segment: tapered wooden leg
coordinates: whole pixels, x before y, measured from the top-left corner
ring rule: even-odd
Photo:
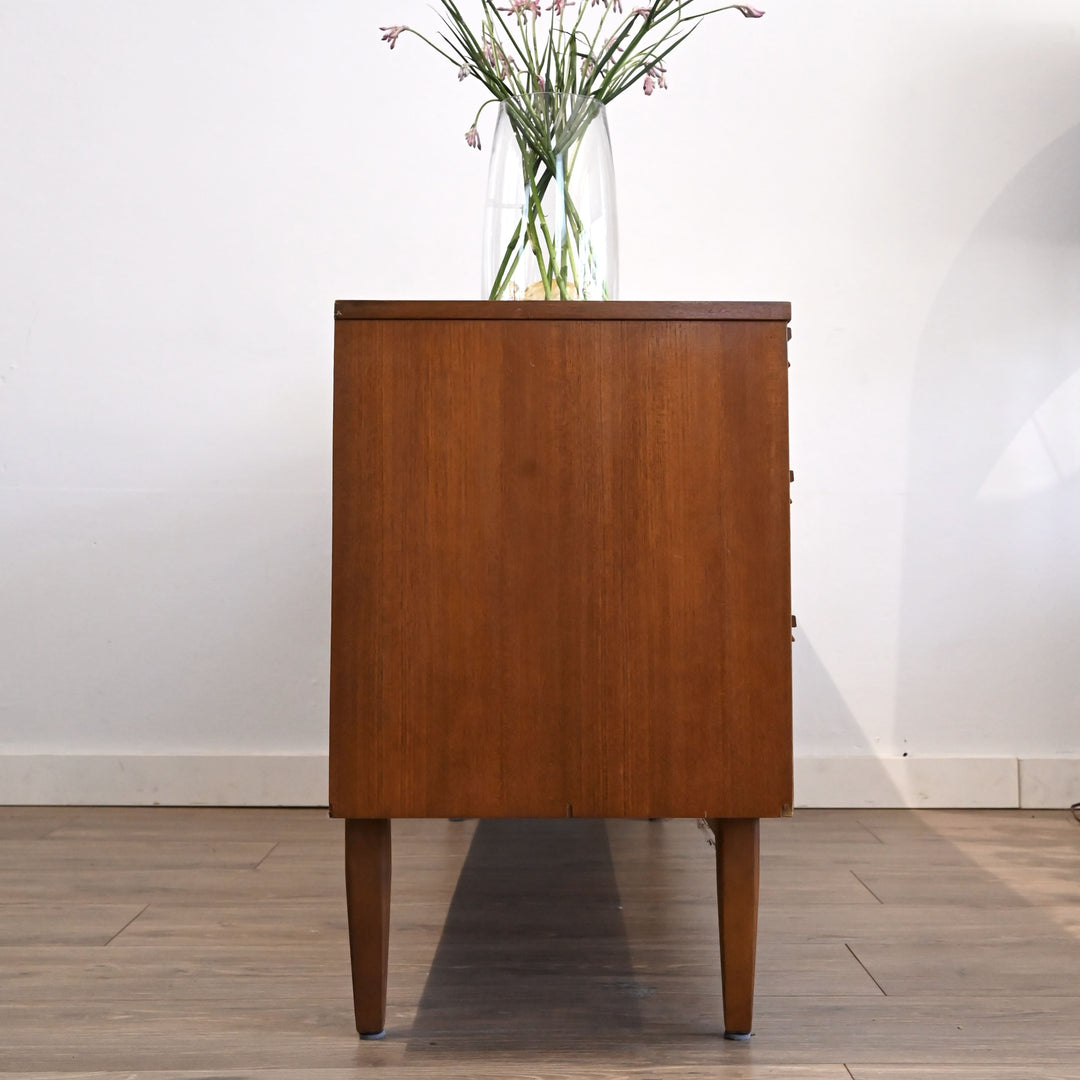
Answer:
[[[759,890],[759,819],[716,818],[709,821],[716,838],[716,871],[725,1038],[748,1039],[752,1032]]]
[[[346,819],[346,887],[352,979],[356,1028],[362,1038],[380,1038],[384,1032],[387,987],[391,872],[391,832],[389,819]]]

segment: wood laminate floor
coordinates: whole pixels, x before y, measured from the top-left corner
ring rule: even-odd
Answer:
[[[1080,825],[1067,813],[967,811],[801,811],[793,820],[763,822],[763,877],[755,1037],[746,1045],[722,1040],[712,851],[690,821],[396,821],[388,1034],[383,1042],[361,1044],[352,1028],[342,864],[343,824],[311,810],[0,808],[0,1079],[41,1080],[347,1080],[373,1069],[380,1080],[480,1078],[729,1080],[1080,1080]]]

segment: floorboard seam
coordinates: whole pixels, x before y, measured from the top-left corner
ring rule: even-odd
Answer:
[[[849,871],[855,879],[870,893],[879,904],[883,904],[884,902],[859,876],[854,870]]]
[[[253,869],[258,870],[266,860],[274,851],[278,847],[280,842],[276,841],[259,861],[258,861]]]
[[[868,825],[859,819],[858,824],[873,837],[878,844],[884,845],[885,841]]]
[[[105,942],[103,948],[109,945],[136,921],[149,908],[150,904],[145,904],[140,911],[129,920],[114,934]]]
[[[49,827],[46,832],[35,838],[39,840],[47,840],[52,838],[55,833],[71,825],[73,819],[75,815],[74,811],[59,824],[54,824]]]
[[[858,956],[849,944],[845,942],[845,946],[853,957],[875,984],[883,996],[888,996],[885,990]]]

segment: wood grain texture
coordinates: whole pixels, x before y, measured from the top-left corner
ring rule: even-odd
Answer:
[[[1066,813],[812,811],[761,823],[762,853],[775,872],[763,881],[754,1040],[742,1045],[721,1039],[713,856],[702,833],[686,820],[567,821],[499,822],[489,843],[476,823],[402,819],[395,824],[395,900],[386,1041],[360,1044],[351,1011],[341,851],[343,823],[309,811],[206,811],[197,816],[163,809],[76,812],[66,827],[94,837],[57,860],[46,837],[20,847],[18,865],[0,864],[10,893],[0,895],[0,913],[29,937],[0,948],[0,1080],[207,1080],[341,1080],[373,1070],[393,1080],[487,1077],[556,1080],[800,1080],[970,1080],[1080,1080],[1080,990],[1069,979],[1080,934],[1077,905],[1049,901],[1080,849],[1080,826]],[[25,921],[31,904],[7,899],[13,890],[71,908],[72,927],[89,888],[109,890],[113,906],[144,913],[109,944],[47,943],[62,912],[42,910],[40,933]],[[912,887],[889,889],[884,902],[837,903],[828,883],[844,879],[844,851],[868,874],[902,869]],[[276,870],[215,861],[215,837],[241,842],[245,830],[274,848]],[[463,899],[489,898],[464,909],[454,897],[470,860],[481,873]],[[1026,992],[1037,968],[1054,978],[1057,992]],[[800,880],[817,861],[828,870],[808,892]],[[603,831],[610,846],[606,870],[595,857]],[[108,867],[93,870],[98,844],[110,849]],[[130,867],[120,871],[120,850],[130,841]],[[151,835],[160,850],[143,868]],[[207,852],[204,867],[191,863],[196,848]],[[957,985],[971,963],[971,988]]]
[[[387,819],[351,819],[346,822],[345,849],[345,876],[355,1023],[357,1032],[364,1038],[381,1037],[385,1025],[390,925],[391,869],[391,822]]]
[[[0,839],[38,839],[46,836],[72,819],[79,811],[69,807],[5,807],[4,812],[0,817]]]
[[[144,911],[144,905],[117,904],[113,905],[87,904],[69,900],[65,903],[28,903],[0,904],[0,947],[36,945],[105,945],[112,941]]]
[[[612,301],[599,304],[581,303],[458,301],[362,301],[338,300],[334,306],[335,319],[510,321],[651,321],[720,320],[789,322],[791,317],[791,305],[786,302],[671,302]]]
[[[999,943],[994,940],[951,942],[946,946],[931,943],[879,944],[864,941],[851,945],[853,953],[873,975],[886,994],[910,996],[939,994],[947,991],[984,996],[1000,994],[1019,1000],[1028,1000],[1035,996],[1061,997],[1076,989],[1080,969],[1080,938],[1069,941],[1054,938],[1042,941],[1027,941],[1021,950],[1012,943]]]
[[[63,872],[70,868],[126,871],[135,866],[142,868],[198,869],[215,868],[253,869],[269,854],[273,846],[272,842],[220,841],[178,841],[163,847],[159,842],[132,840],[121,843],[50,838],[40,841],[24,839],[0,841],[0,873],[18,868],[32,851],[39,869]]]
[[[101,850],[101,844],[126,844],[130,841],[168,842],[170,851],[175,842],[191,836],[201,842],[219,843],[223,841],[250,843],[265,842],[264,850],[275,851],[285,844],[300,842],[306,846],[319,841],[334,845],[337,852],[343,840],[344,824],[341,820],[328,822],[326,809],[311,808],[235,807],[225,816],[215,807],[170,807],[167,819],[162,817],[161,807],[93,807],[65,808],[63,819],[53,821],[46,834],[49,840],[75,840],[92,842],[86,849],[96,852]],[[0,814],[0,830],[6,819]],[[4,808],[5,815],[17,808]]]
[[[925,1065],[915,1066],[893,1065],[876,1066],[870,1065],[853,1067],[850,1072],[852,1080],[1080,1080],[1080,1064],[1069,1065],[1040,1063],[1028,1066],[979,1066],[965,1065],[929,1066]]]
[[[851,1075],[842,1065],[802,1066],[739,1065],[661,1066],[606,1066],[599,1064],[588,1068],[588,1076],[594,1080],[851,1080]],[[541,1062],[475,1062],[463,1067],[448,1063],[429,1067],[412,1065],[378,1064],[378,1076],[383,1080],[414,1080],[419,1076],[437,1076],[440,1080],[574,1080],[582,1075],[580,1067]],[[47,1073],[33,1073],[20,1076],[19,1080],[357,1080],[358,1069],[313,1068],[309,1069],[268,1069],[219,1071],[209,1078],[204,1071],[167,1071]],[[1002,1080],[1034,1080],[1033,1075],[1021,1077],[1003,1077]],[[1055,1073],[1041,1080],[1062,1080],[1064,1074]]]
[[[2,950],[4,978],[0,980],[0,1006],[33,1001],[53,1007],[75,1007],[92,999],[143,1007],[163,1000],[205,1004],[211,1002],[240,1009],[288,1005],[301,993],[320,995],[335,993],[340,996],[346,1021],[350,987],[348,954],[343,930],[331,948],[324,945],[307,946],[288,940],[276,945],[267,945],[268,936],[255,945],[244,941],[231,946],[211,940],[205,945],[162,945],[152,944],[64,947],[13,947]]]
[[[760,827],[758,819],[710,819],[709,825],[713,832],[716,852],[716,879],[725,1033],[728,1038],[747,1038],[752,1032],[756,963],[759,886],[759,843]]]
[[[617,304],[592,319],[434,317],[445,308],[418,303],[381,318],[371,305],[336,325],[331,701],[331,808],[335,817],[776,816],[792,801],[786,326],[782,321],[695,317],[619,318]]]

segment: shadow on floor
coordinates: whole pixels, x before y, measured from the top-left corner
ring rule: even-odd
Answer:
[[[636,980],[604,821],[512,819],[479,821],[452,900],[444,929],[417,1011],[408,1048],[426,1047],[441,1033],[458,1035],[462,1015],[488,1040],[502,1029],[519,1050],[534,1033],[540,1046],[551,1031],[590,1027],[590,1014],[608,1034],[625,1031],[628,1036],[641,1030],[640,996],[650,991]]]

